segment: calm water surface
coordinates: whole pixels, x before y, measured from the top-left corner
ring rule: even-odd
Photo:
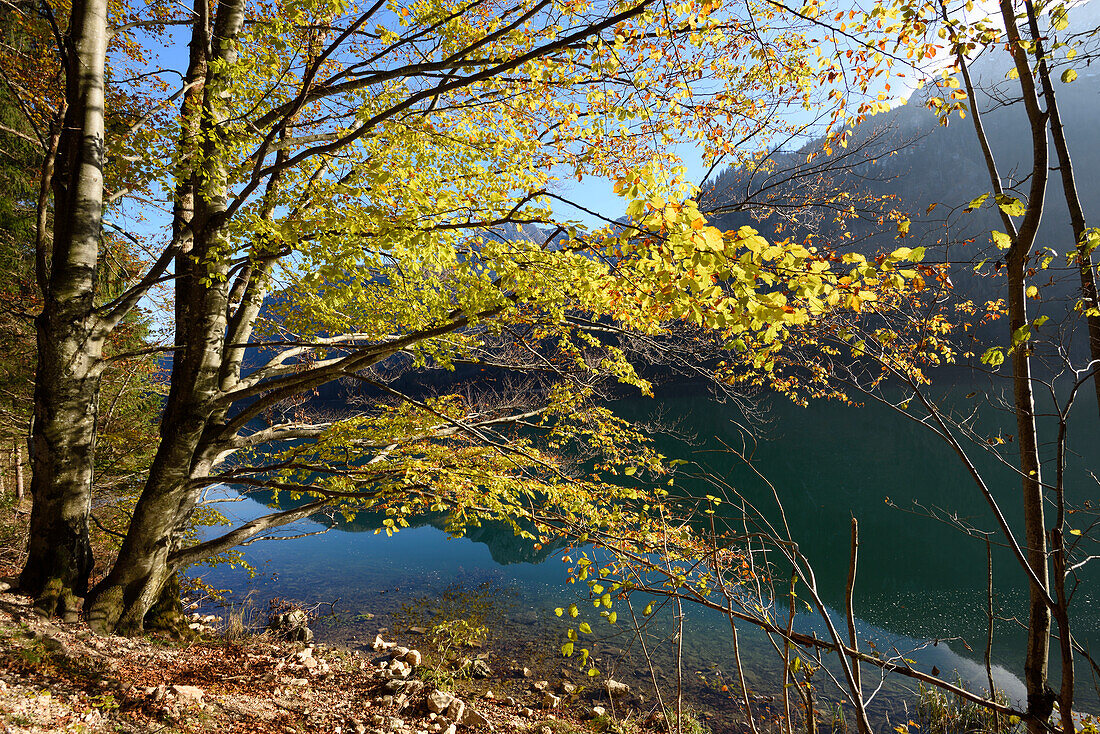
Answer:
[[[781,496],[793,536],[813,563],[825,602],[835,609],[842,605],[847,568],[850,516],[860,520],[861,550],[855,606],[861,639],[871,640],[884,653],[902,652],[924,671],[955,672],[974,689],[987,688],[983,659],[987,631],[986,598],[986,544],[929,515],[930,509],[987,531],[994,528],[991,514],[955,457],[932,433],[884,408],[818,403],[804,410],[781,400],[768,400],[752,459]],[[371,640],[380,627],[398,631],[436,616],[475,614],[489,626],[499,663],[541,661],[543,669],[572,671],[556,652],[566,626],[551,610],[578,599],[557,549],[536,553],[508,531],[484,527],[457,541],[430,524],[401,531],[391,538],[373,533],[365,520],[324,534],[283,542],[257,542],[243,551],[260,573],[254,580],[223,566],[206,572],[206,580],[261,609],[274,596],[317,607],[317,636],[351,646]],[[761,508],[775,507],[770,489],[721,446],[742,446],[741,414],[701,396],[664,396],[657,400],[620,403],[622,413],[639,418],[658,407],[696,436],[692,441],[663,442],[662,453],[693,459],[729,481]],[[685,639],[685,669],[689,691],[704,708],[718,711],[734,705],[722,687],[734,673],[728,623],[716,616],[690,609]],[[996,626],[993,659],[998,685],[1013,698],[1023,697],[1023,686],[1012,672],[1022,669],[1024,632],[1013,618],[1026,619],[1026,588],[1009,552],[993,548]],[[600,669],[636,683],[647,677],[631,635],[607,636],[608,625],[591,622],[602,640],[594,647]],[[741,642],[750,686],[763,695],[781,689],[782,666],[765,637],[743,629]],[[1018,526],[1019,481],[990,455],[977,457],[1011,522]],[[1076,595],[1078,639],[1100,647],[1100,607],[1095,606],[1095,574],[1089,574]],[[1085,468],[1097,469],[1097,421],[1092,417],[1076,430],[1071,474]],[[871,706],[876,716],[903,720],[909,684],[900,681],[886,685]],[[671,650],[671,608],[647,640],[659,657]],[[231,515],[242,519],[263,513],[264,506],[248,500],[228,505]],[[1080,700],[1085,710],[1100,710],[1083,672]],[[826,630],[811,615],[802,614],[797,626],[824,636]],[[1095,493],[1095,482],[1070,485],[1081,498]],[[987,430],[1005,417],[987,410],[982,423]],[[319,528],[306,522],[301,531]]]

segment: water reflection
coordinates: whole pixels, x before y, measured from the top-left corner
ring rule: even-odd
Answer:
[[[847,570],[849,518],[854,514],[860,521],[862,546],[855,604],[860,639],[869,640],[888,658],[900,652],[922,671],[953,672],[975,690],[987,688],[983,658],[986,633],[986,545],[946,522],[925,517],[929,508],[941,508],[975,527],[993,528],[990,513],[951,453],[928,432],[881,409],[817,404],[805,410],[777,400],[769,409],[771,424],[754,450],[753,460],[781,497],[792,533],[814,565],[824,602],[836,608],[842,602]],[[496,615],[493,633],[511,654],[525,660],[541,656],[553,670],[563,666],[555,651],[567,624],[551,611],[578,598],[576,589],[568,584],[558,548],[536,550],[505,527],[471,528],[466,539],[451,539],[441,530],[443,517],[426,517],[391,538],[373,534],[378,518],[362,515],[326,534],[292,541],[259,543],[245,549],[245,555],[262,573],[252,582],[222,568],[207,576],[214,585],[233,588],[239,596],[254,588],[259,603],[272,596],[327,603],[340,615],[318,630],[319,637],[351,644],[372,638],[378,626],[398,623],[403,606],[416,597],[432,599],[457,581],[471,588],[488,581],[498,585],[510,606]],[[696,442],[664,442],[660,450],[668,456],[687,456],[709,467],[762,508],[774,503],[770,489],[721,447],[742,441],[722,409],[699,397],[664,396],[662,409],[683,419],[701,439]],[[1011,672],[1022,668],[1024,634],[1014,619],[1026,609],[1024,580],[1006,549],[993,548],[996,624],[993,671],[998,686],[1016,701],[1024,697],[1022,682]],[[717,614],[694,612],[684,643],[686,667],[704,707],[734,706],[720,684],[733,679],[729,624]],[[744,633],[741,640],[750,686],[761,692],[780,689],[783,665],[763,635]],[[638,658],[636,641],[623,631],[614,637],[605,623],[595,649],[603,666],[610,666],[615,651],[626,650],[617,675],[643,681],[649,677]],[[912,685],[894,675],[873,701],[872,714],[894,716]],[[1017,481],[991,457],[983,458],[1013,524]],[[671,654],[674,627],[668,611],[651,629],[650,653]],[[1098,615],[1081,614],[1076,636],[1086,644],[1099,641]],[[814,616],[801,614],[798,628],[824,636],[827,631]],[[263,505],[249,500],[233,506],[242,519],[264,512]],[[1078,611],[1092,608],[1092,585],[1084,584],[1078,594]],[[621,411],[641,417],[653,402],[620,404]],[[1082,690],[1082,709],[1097,710],[1096,694]],[[1094,426],[1078,438],[1084,448],[1100,435]],[[1078,461],[1092,461],[1094,452],[1084,451]],[[865,667],[865,682],[878,683]]]

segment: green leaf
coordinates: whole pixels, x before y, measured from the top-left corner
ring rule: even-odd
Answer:
[[[562,655],[565,657],[570,657],[573,655],[574,647],[574,643],[571,641],[564,644],[561,649]]]
[[[993,347],[985,351],[981,357],[981,362],[989,365],[992,367],[996,367],[1002,364],[1005,360],[1003,350],[998,347]]]
[[[625,475],[630,476],[635,474],[637,470],[635,466],[630,466],[625,469],[624,472]]]
[[[1012,337],[1012,345],[1015,347],[1030,340],[1031,336],[1031,326],[1025,324],[1014,331]]]
[[[607,619],[610,624],[615,624],[617,620],[617,613],[613,611],[608,614]]]
[[[643,615],[646,616],[650,615],[653,611],[654,607],[654,602],[649,602],[643,611]]]
[[[591,634],[592,630],[590,626],[587,622],[583,622],[579,624],[579,628],[580,632],[587,634]]]
[[[562,617],[564,613],[564,609],[559,607],[554,610],[555,615],[559,617]]]

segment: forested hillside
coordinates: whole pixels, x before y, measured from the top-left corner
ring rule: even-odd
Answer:
[[[757,166],[724,169],[704,184],[700,203],[724,228],[750,224],[765,231],[779,229],[795,236],[813,235],[824,245],[864,251],[886,251],[902,243],[930,247],[929,261],[949,261],[957,294],[982,302],[999,297],[994,272],[1003,255],[992,245],[990,231],[1002,228],[995,208],[968,209],[968,204],[991,188],[982,153],[969,118],[952,117],[943,125],[927,103],[936,96],[923,88],[913,93],[907,103],[870,118],[855,130],[846,149],[835,145],[831,155],[822,155],[823,140],[817,138],[796,150],[776,149]],[[1026,184],[1029,149],[1027,120],[1021,103],[1013,101],[1009,59],[988,49],[971,64],[971,73],[979,93],[976,101],[1000,169]],[[1100,72],[1084,68],[1071,84],[1058,83],[1061,115],[1077,171],[1077,188],[1086,211],[1100,205],[1100,146],[1093,144],[1100,115]],[[1041,247],[1051,247],[1061,255],[1047,273],[1061,284],[1043,294],[1045,299],[1067,298],[1079,289],[1075,270],[1066,266],[1065,255],[1074,249],[1065,201],[1055,192],[1047,198],[1037,241]],[[1069,12],[1075,27],[1095,27],[1100,12],[1089,4]],[[905,238],[900,238],[896,223],[883,215],[894,209],[911,219]],[[800,205],[809,198],[821,205],[808,208]],[[835,219],[843,216],[843,228]]]

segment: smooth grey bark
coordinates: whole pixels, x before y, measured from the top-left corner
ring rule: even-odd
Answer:
[[[16,439],[14,443],[13,455],[14,465],[15,499],[17,503],[23,501],[25,489],[24,481],[23,460],[22,443],[21,439]]]
[[[36,598],[36,606],[46,614],[77,612],[77,597],[84,596],[92,566],[89,520],[98,398],[102,369],[103,334],[93,307],[102,224],[104,144],[105,64],[107,37],[107,0],[77,0],[73,3],[69,33],[63,53],[66,66],[66,109],[52,181],[55,200],[54,233],[48,274],[41,270],[48,264],[38,257],[38,280],[45,285],[43,310],[36,320],[37,354],[34,421],[32,431],[32,506],[28,560],[19,578],[22,589]]]
[[[175,230],[185,245],[176,258],[176,343],[180,345],[173,361],[171,385],[160,427],[160,444],[114,568],[94,591],[88,607],[89,622],[99,631],[135,632],[143,629],[145,616],[160,597],[161,590],[173,571],[168,562],[175,532],[194,509],[200,490],[190,482],[194,474],[205,475],[210,467],[200,451],[219,392],[227,321],[228,263],[216,254],[225,250],[228,167],[220,138],[223,117],[224,71],[236,60],[236,39],[244,20],[244,1],[224,0],[218,4],[209,37],[205,16],[206,8],[197,3],[196,10],[205,14],[194,25],[190,74],[203,74],[201,115],[196,115],[201,144],[201,165],[192,164],[190,179],[177,193]]]

